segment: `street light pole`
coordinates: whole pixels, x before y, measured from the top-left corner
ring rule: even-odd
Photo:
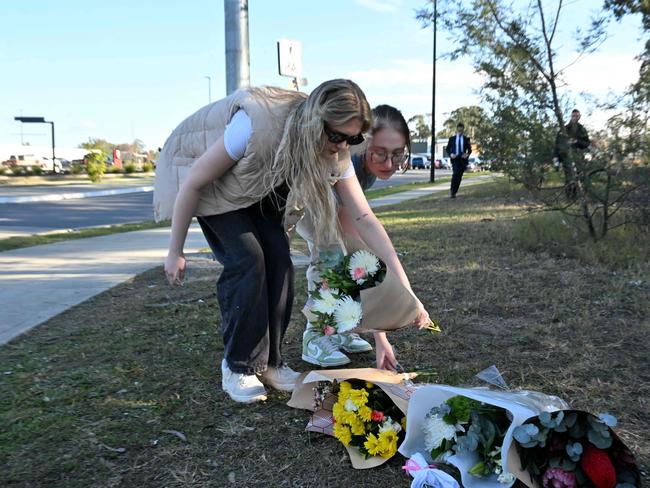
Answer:
[[[209,103],[211,103],[211,77],[206,75],[207,76],[203,76],[208,80],[208,87]]]
[[[51,125],[52,152],[52,171],[55,172],[56,170],[55,144],[55,136],[54,121],[47,121],[42,117],[28,117],[18,116],[13,119],[19,121],[23,123],[47,123]]]
[[[433,16],[433,72],[432,95],[432,107],[431,142],[432,163],[430,170],[430,182],[435,182],[435,159],[436,137],[435,127],[436,127],[435,121],[436,99],[436,60],[437,14],[437,0],[433,0],[434,5]]]

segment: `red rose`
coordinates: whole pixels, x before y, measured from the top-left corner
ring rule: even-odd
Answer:
[[[580,463],[581,467],[587,476],[597,488],[614,488],[616,484],[616,471],[606,451],[598,448],[588,443],[585,443],[584,450]]]
[[[371,420],[375,422],[382,422],[384,419],[385,418],[383,412],[375,410],[373,410],[371,414]]]

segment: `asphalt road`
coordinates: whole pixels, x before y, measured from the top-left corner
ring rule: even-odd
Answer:
[[[153,219],[152,210],[152,192],[68,200],[51,202],[13,203],[0,204],[0,238],[50,231],[147,221]],[[407,183],[424,182],[429,180],[429,170],[410,170],[403,174],[397,174],[387,181],[378,180],[372,188],[375,189]],[[52,193],[52,189],[39,187],[33,192]],[[447,176],[451,172],[438,170],[436,174],[441,177]]]

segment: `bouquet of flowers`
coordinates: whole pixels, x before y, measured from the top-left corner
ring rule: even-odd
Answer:
[[[546,411],[555,411],[569,407],[564,401],[556,397],[533,391],[499,391],[486,388],[465,388],[446,385],[429,384],[419,387],[410,398],[407,414],[408,421],[405,439],[399,448],[399,452],[409,458],[419,452],[429,465],[436,459],[445,464],[451,465],[458,469],[464,488],[507,488],[513,484],[518,473],[518,464],[512,436],[515,428],[530,418]]]
[[[640,478],[634,458],[630,451],[610,429],[616,425],[616,419],[610,415],[595,416],[586,412],[578,411],[560,411],[553,413],[544,412],[528,420],[514,430],[514,437],[522,468],[528,473],[530,480],[522,479],[529,486],[533,484],[547,488],[580,488],[584,487],[607,488],[621,487],[630,488],[640,486]]]
[[[366,459],[373,455],[388,459],[395,455],[402,434],[406,423],[406,418],[382,389],[370,382],[357,380],[350,380],[335,384],[335,392],[338,388],[337,400],[332,409],[334,423],[333,432],[335,437],[346,446],[355,446]]]
[[[309,318],[314,327],[320,329],[324,335],[330,335],[347,332],[359,326],[362,318],[363,312],[359,298],[361,290],[369,288],[382,281],[386,273],[386,266],[373,254],[364,250],[359,250],[350,255],[344,256],[340,262],[325,270],[321,275],[323,280],[317,290],[310,292],[310,302],[307,309],[314,315]]]
[[[327,336],[347,332],[353,329],[378,330],[391,330],[408,325],[417,317],[417,300],[413,294],[402,285],[397,278],[376,255],[361,247],[356,243],[357,250],[334,260],[331,256],[323,265],[325,269],[321,274],[322,281],[316,290],[310,292],[308,301],[303,310],[304,314],[314,327]],[[427,329],[440,332],[439,326],[433,324]],[[347,245],[350,250],[355,248],[355,242]]]
[[[451,454],[476,453],[479,459],[467,472],[474,476],[480,478],[496,475],[499,483],[512,483],[515,479],[512,474],[503,472],[501,456],[501,448],[503,444],[505,434],[511,422],[505,409],[460,395],[456,395],[437,406],[432,408],[426,416],[424,427],[424,440],[426,449],[430,451],[432,460],[444,462]]]
[[[415,373],[406,373],[400,374],[372,368],[360,368],[358,369],[322,370],[305,373],[297,382],[288,405],[292,407],[314,411],[307,425],[307,430],[333,436],[343,444],[348,452],[353,467],[357,469],[366,469],[381,465],[396,453],[405,431],[405,415],[409,399],[416,387],[407,380],[414,377]]]

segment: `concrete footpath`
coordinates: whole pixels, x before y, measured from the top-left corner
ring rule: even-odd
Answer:
[[[0,344],[4,344],[21,334],[62,312],[151,268],[162,265],[167,252],[170,232],[168,227],[82,239],[0,252],[0,302],[3,306],[0,321]],[[371,200],[370,205],[374,208],[397,203],[431,194],[448,192],[448,184],[407,191]],[[190,228],[184,252],[189,255],[208,247],[197,224]],[[462,187],[475,185],[494,179],[492,175],[484,175],[464,181]],[[307,257],[297,254],[292,256],[296,265],[307,265]]]

